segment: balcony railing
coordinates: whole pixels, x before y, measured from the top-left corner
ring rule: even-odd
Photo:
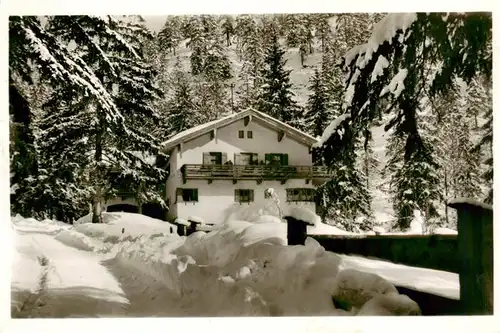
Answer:
[[[233,182],[240,180],[255,180],[259,183],[264,180],[280,180],[283,184],[288,179],[305,179],[307,183],[312,180],[320,180],[328,178],[328,171],[326,167],[320,166],[281,166],[259,165],[218,165],[196,164],[186,164],[181,167],[182,178],[184,183],[189,179],[201,179],[210,181],[215,180],[233,180]]]

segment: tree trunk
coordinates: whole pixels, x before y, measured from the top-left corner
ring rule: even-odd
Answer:
[[[230,36],[229,32],[226,32],[226,36],[227,46],[229,47],[231,45],[230,40]]]
[[[95,195],[94,198],[92,209],[92,223],[100,223],[102,222],[101,217],[101,209],[100,194],[98,190]]]
[[[449,219],[448,206],[446,201],[448,197],[448,186],[447,175],[447,171],[445,167],[444,172],[444,178],[445,196],[445,211],[446,227],[450,226],[449,225]]]
[[[102,199],[101,186],[101,166],[100,164],[102,160],[102,140],[101,133],[97,133],[96,136],[95,159],[96,163],[95,175],[94,180],[96,188],[96,192],[93,199],[92,214],[92,223],[102,223],[101,216],[102,209],[101,204]]]

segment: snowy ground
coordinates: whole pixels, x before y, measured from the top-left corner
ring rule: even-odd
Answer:
[[[121,213],[106,213],[103,224],[90,224],[87,216],[72,227],[52,221],[39,221],[17,217],[11,219],[15,240],[15,257],[12,273],[12,317],[57,317],[158,316],[212,316],[353,315],[388,315],[415,314],[419,312],[417,305],[405,296],[397,294],[392,282],[406,277],[404,284],[414,286],[419,283],[423,289],[440,285],[450,293],[456,292],[456,276],[427,271],[427,276],[417,269],[338,255],[324,250],[315,240],[308,238],[305,246],[286,246],[286,224],[275,221],[252,223],[241,221],[229,221],[217,226],[209,233],[199,231],[187,237],[181,237],[172,231],[172,225],[137,214]],[[311,226],[311,231],[325,230],[326,226]],[[336,308],[332,298],[338,303]],[[362,271],[381,275],[367,274]]]

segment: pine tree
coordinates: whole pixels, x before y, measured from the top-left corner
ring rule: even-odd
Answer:
[[[366,187],[364,176],[355,168],[356,158],[354,153],[344,154],[344,159],[335,165],[330,166],[330,179],[318,188],[318,193],[320,200],[321,211],[320,216],[324,222],[330,220],[339,227],[348,231],[357,232],[370,230],[372,226],[370,219],[371,214],[370,209],[370,203],[371,199]]]
[[[248,49],[255,40],[259,41],[258,32],[258,27],[254,16],[248,15],[238,15],[236,18],[235,34],[237,38],[237,52],[241,60],[243,55],[246,54]]]
[[[169,131],[170,135],[174,135],[180,132],[200,124],[198,113],[196,111],[196,107],[193,102],[193,95],[187,75],[181,71],[177,71],[175,74],[175,80],[173,83],[174,87],[174,94],[169,103],[169,112],[167,118],[167,122],[169,126]]]
[[[286,61],[284,58],[285,51],[280,47],[276,34],[272,43],[266,50],[264,61],[265,66],[261,69],[261,85],[256,107],[260,111],[268,114],[273,117],[286,123],[290,123],[295,120],[299,113],[296,103],[292,98],[294,94],[291,90],[291,85],[289,75],[291,70],[285,70]]]
[[[226,38],[226,46],[228,47],[232,44],[231,42],[231,38],[234,33],[235,33],[234,20],[232,16],[228,15],[227,14],[224,18],[222,25],[222,30]]]
[[[331,39],[332,38],[332,34],[331,27],[329,22],[330,16],[329,14],[318,14],[316,15],[315,16],[314,25],[316,29],[316,37],[320,40],[321,44],[321,50],[323,53],[326,51],[326,47],[327,41]]]
[[[305,121],[308,125],[308,133],[315,137],[321,137],[328,123],[331,119],[331,112],[328,108],[328,98],[322,77],[317,68],[310,80],[310,86],[309,88],[312,93],[309,97],[307,104],[307,112],[305,116]]]
[[[488,189],[488,192],[484,201],[489,204],[493,204],[493,110],[491,81],[486,78],[479,78],[482,80],[475,80],[471,82],[471,94],[469,95],[471,99],[471,103],[476,110],[473,111],[474,116],[479,113],[485,118],[485,122],[480,127],[481,136],[479,141],[474,148],[475,153],[482,152],[482,159],[483,169],[482,176],[484,183]]]
[[[182,37],[181,32],[181,23],[177,16],[169,16],[166,21],[162,29],[158,34],[158,42],[162,50],[168,53],[172,52],[175,56],[177,47]]]
[[[163,204],[158,188],[165,176],[165,172],[147,161],[144,154],[157,155],[161,156],[157,140],[146,132],[143,125],[145,119],[153,120],[158,117],[149,104],[162,93],[152,84],[154,76],[151,67],[142,61],[142,38],[150,35],[143,25],[98,17],[82,16],[75,17],[60,16],[49,19],[50,30],[56,32],[64,42],[73,41],[76,45],[75,51],[88,63],[99,69],[99,79],[112,94],[112,100],[117,107],[116,112],[109,112],[98,105],[91,99],[63,88],[56,91],[48,107],[53,113],[42,123],[47,129],[42,137],[46,149],[59,154],[60,161],[78,163],[81,169],[88,169],[92,188],[93,222],[100,222],[101,203],[111,190],[110,177],[118,172],[118,178],[129,179],[139,205],[146,201],[154,201]],[[54,116],[60,126],[49,126]]]

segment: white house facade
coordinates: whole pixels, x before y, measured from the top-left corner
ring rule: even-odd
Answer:
[[[266,200],[265,190],[272,187],[279,198],[282,211],[285,215],[292,206],[302,205],[315,212],[315,187],[318,182],[322,182],[328,175],[323,167],[313,167],[311,149],[316,139],[267,115],[252,109],[248,109],[239,113],[179,133],[164,143],[164,151],[170,155],[169,164],[170,173],[166,185],[166,201],[169,208],[167,220],[178,218],[187,220],[191,216],[201,217],[205,222],[216,224],[223,221],[227,210],[236,205],[243,205]]]

